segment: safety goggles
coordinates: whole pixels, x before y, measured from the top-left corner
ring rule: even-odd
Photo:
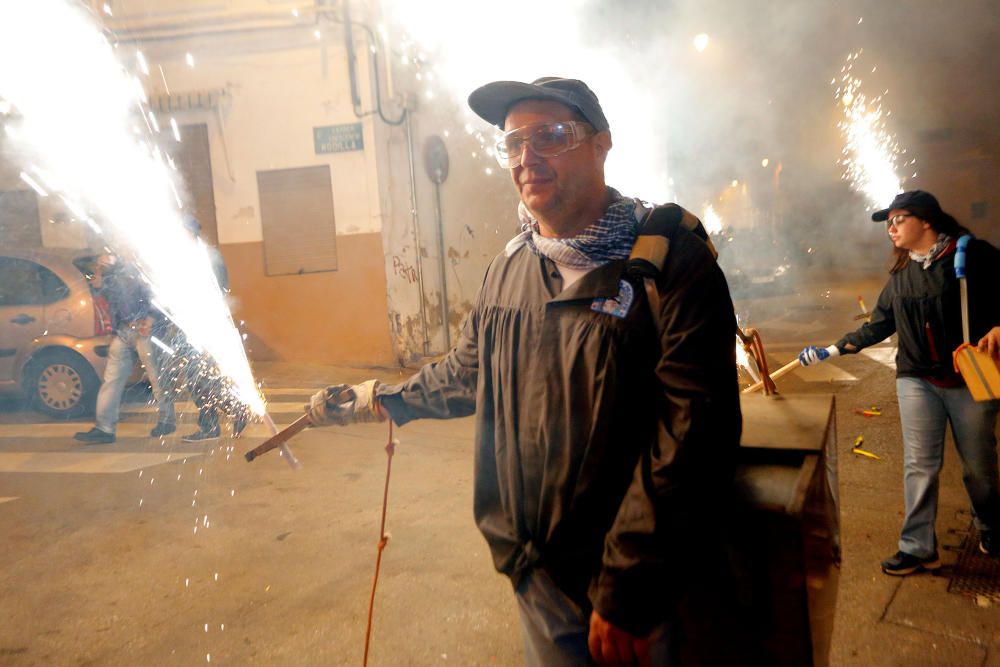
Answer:
[[[907,218],[916,217],[912,214],[907,213],[905,214],[898,214],[886,220],[887,227],[899,227]]]
[[[586,123],[575,121],[565,121],[563,122],[541,123],[529,125],[511,130],[500,135],[495,147],[496,156],[501,168],[510,169],[518,167],[521,163],[525,145],[529,146],[533,153],[540,157],[547,158],[555,157],[576,148],[589,136],[594,133],[593,127]]]

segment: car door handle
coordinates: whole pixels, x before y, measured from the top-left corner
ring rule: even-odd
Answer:
[[[25,325],[35,321],[35,318],[26,314],[21,314],[9,320],[10,322],[21,325]]]

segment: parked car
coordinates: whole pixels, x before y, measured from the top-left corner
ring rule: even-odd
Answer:
[[[50,416],[67,419],[80,417],[93,410],[104,369],[112,334],[109,308],[104,298],[92,292],[89,280],[96,258],[92,253],[61,249],[6,249],[0,250],[0,393],[23,393],[35,408]],[[132,380],[142,379],[140,370],[133,373]]]

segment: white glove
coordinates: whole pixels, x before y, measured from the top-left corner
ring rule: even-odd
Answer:
[[[834,345],[825,348],[821,348],[814,346],[809,346],[803,349],[798,356],[799,361],[802,366],[807,366],[817,364],[830,358],[840,356],[840,350]]]
[[[321,390],[311,397],[310,405],[304,406],[313,426],[326,426],[331,424],[344,425],[356,423],[384,422],[388,416],[375,395],[376,388],[380,383],[376,380],[370,380],[363,383],[351,386],[344,384],[331,386]]]

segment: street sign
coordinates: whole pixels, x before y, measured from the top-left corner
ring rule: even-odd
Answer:
[[[424,145],[424,164],[428,177],[436,184],[441,184],[447,179],[449,168],[449,158],[447,149],[442,139],[436,135],[428,136]]]
[[[364,150],[362,123],[354,123],[317,127],[313,127],[314,135],[315,154],[346,152]]]

